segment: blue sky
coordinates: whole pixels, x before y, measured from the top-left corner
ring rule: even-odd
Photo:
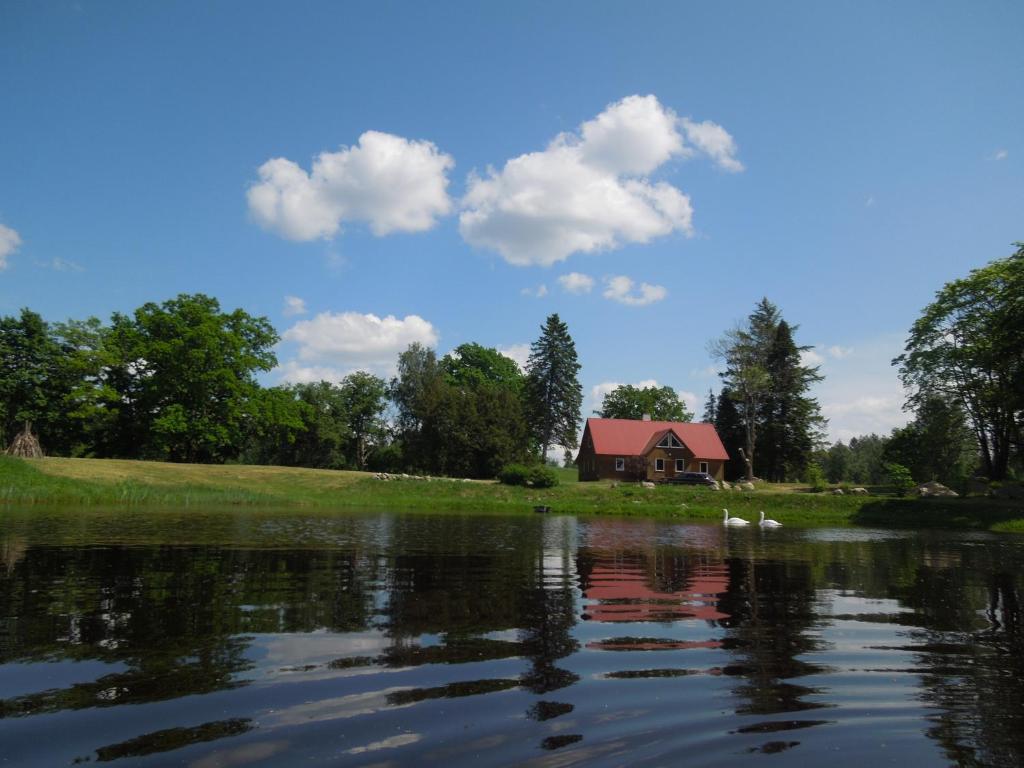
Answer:
[[[834,438],[890,429],[906,419],[892,359],[910,324],[942,284],[1010,251],[1024,236],[1024,52],[1024,6],[1017,2],[791,3],[216,3],[8,2],[0,10],[0,314],[28,306],[51,320],[100,316],[196,291],[270,319],[284,338],[270,382],[368,369],[386,375],[398,351],[413,339],[435,344],[441,353],[469,340],[520,354],[552,311],[565,318],[578,347],[588,412],[611,383],[658,382],[701,400],[716,382],[706,344],[745,317],[763,295],[778,305],[827,378],[817,391]]]

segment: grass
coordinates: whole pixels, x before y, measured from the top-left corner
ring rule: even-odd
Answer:
[[[214,466],[114,460],[51,458],[29,461],[0,456],[0,503],[154,507],[204,507],[234,505],[265,508],[378,509],[531,514],[535,505],[545,505],[558,514],[589,514],[719,520],[724,506],[733,515],[757,522],[759,510],[787,525],[862,525],[908,527],[944,527],[1024,532],[1024,504],[983,499],[926,500],[808,493],[799,485],[760,485],[755,492],[714,491],[699,487],[666,485],[648,489],[635,484],[577,483],[575,469],[556,469],[560,483],[554,488],[544,490],[500,485],[492,481],[400,480],[380,481],[368,473],[294,468],[228,465]]]

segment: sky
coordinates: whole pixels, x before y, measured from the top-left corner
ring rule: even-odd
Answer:
[[[825,379],[815,388],[832,440],[888,431],[908,420],[893,358],[901,352],[909,327],[943,284],[1011,252],[1024,233],[1024,4],[1017,2],[494,2],[151,2],[0,0],[0,315],[30,308],[52,321],[125,312],[184,293],[202,293],[270,320],[282,338],[267,384],[337,378],[359,369],[389,377],[398,353],[416,341],[446,352],[467,341],[495,347],[522,362],[551,312],[566,320],[579,356],[587,416],[616,383],[671,385],[700,417],[709,388],[720,386],[708,343],[743,321],[763,296],[777,305]]]

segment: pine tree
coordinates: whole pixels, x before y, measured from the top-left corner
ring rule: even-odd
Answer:
[[[709,388],[708,395],[705,405],[702,421],[706,423],[710,423],[714,424],[716,421],[716,411],[717,413],[716,398],[713,389]]]
[[[567,325],[555,313],[547,318],[539,339],[532,344],[527,366],[526,397],[528,416],[532,436],[540,448],[542,462],[546,457],[548,448],[553,445],[576,446],[582,405],[582,388],[577,377],[580,369],[573,340],[569,334]]]
[[[730,481],[742,477],[745,473],[745,466],[740,456],[745,440],[745,430],[736,405],[736,399],[727,388],[723,388],[719,394],[715,410],[715,428],[729,457],[725,470],[725,478]]]

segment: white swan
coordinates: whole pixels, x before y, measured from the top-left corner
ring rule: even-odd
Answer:
[[[735,517],[731,518],[727,515],[729,514],[727,509],[723,509],[723,524],[727,526],[745,526],[749,525],[749,522],[743,519]]]
[[[772,519],[765,519],[763,510],[760,513],[760,519],[759,526],[769,528],[782,527],[782,524]]]

